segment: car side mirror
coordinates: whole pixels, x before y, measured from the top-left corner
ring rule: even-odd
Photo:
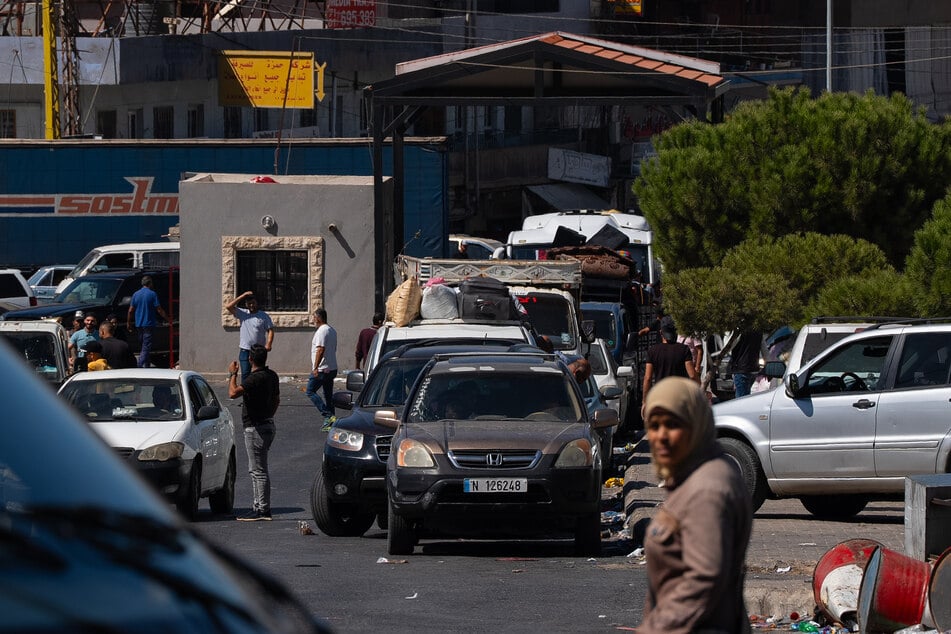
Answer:
[[[119,303],[120,306],[127,306],[131,304],[131,296],[124,296]]]
[[[614,409],[597,409],[594,413],[592,421],[592,427],[595,429],[600,429],[617,426],[619,422],[618,414]]]
[[[210,420],[219,417],[220,413],[219,407],[212,405],[202,405],[199,409],[196,415],[196,421]]]
[[[772,361],[766,363],[764,367],[764,372],[765,376],[771,379],[776,378],[781,378],[785,375],[786,366],[784,362],[780,361]]]
[[[346,389],[352,392],[361,392],[365,384],[365,375],[363,371],[355,370],[347,374],[346,379]]]
[[[623,390],[616,386],[604,386],[599,390],[604,398],[607,400],[613,400],[619,398],[623,392]]]
[[[333,406],[348,410],[352,409],[353,403],[353,393],[349,391],[339,391],[333,393],[332,398]]]
[[[794,373],[791,373],[784,378],[784,383],[786,394],[792,398],[797,398],[803,395],[804,389],[801,387],[798,375]]]
[[[616,376],[620,378],[632,378],[634,375],[633,367],[628,365],[617,366]]]
[[[375,412],[373,420],[376,425],[392,429],[396,429],[399,425],[399,419],[396,414],[395,410],[379,410]]]

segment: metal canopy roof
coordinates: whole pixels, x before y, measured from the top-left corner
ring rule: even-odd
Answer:
[[[671,105],[687,103],[703,107],[726,91],[727,82],[715,62],[561,32],[550,33],[397,64],[395,77],[375,84],[367,89],[376,103],[415,105],[548,105],[556,103],[599,105],[644,104]]]
[[[468,106],[516,106],[539,107],[572,106],[680,106],[688,109],[702,119],[709,110],[714,121],[722,118],[723,95],[729,82],[720,74],[719,63],[562,32],[549,33],[397,64],[395,77],[367,86],[365,94],[372,104],[373,163],[375,192],[376,306],[381,309],[392,286],[388,265],[403,246],[403,200],[404,186],[403,139],[415,120],[429,107]],[[390,213],[383,198],[384,141],[392,136],[393,201]]]

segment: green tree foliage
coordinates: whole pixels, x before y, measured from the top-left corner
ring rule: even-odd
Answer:
[[[752,238],[727,251],[720,266],[729,270],[769,273],[781,276],[797,296],[799,307],[791,316],[791,321],[796,323],[802,322],[815,315],[806,315],[802,309],[816,297],[821,288],[832,281],[869,271],[893,270],[881,249],[867,241],[843,235],[827,235],[810,232],[802,234],[792,234],[777,238],[766,237]]]
[[[815,299],[805,311],[807,318],[823,315],[830,316],[880,316],[913,317],[919,315],[915,306],[915,297],[911,286],[903,275],[890,268],[882,271],[870,271],[861,275],[855,275],[831,281],[820,291]]]
[[[806,90],[770,90],[767,100],[743,103],[720,125],[692,121],[675,127],[654,139],[658,156],[645,164],[634,187],[641,209],[655,232],[655,251],[668,271],[719,264],[727,250],[748,238],[804,232],[852,235],[880,246],[891,263],[900,263],[911,249],[913,232],[926,220],[934,203],[944,195],[945,184],[951,181],[951,137],[948,126],[935,126],[904,96],[879,97],[872,94],[826,93],[814,100]]]
[[[761,237],[748,240],[727,251],[720,266],[691,269],[672,274],[665,274],[664,293],[666,307],[680,327],[699,332],[721,331],[749,327],[769,331],[785,324],[799,325],[818,315],[884,314],[909,315],[910,304],[906,302],[904,312],[853,312],[857,307],[843,313],[849,298],[828,299],[822,306],[815,305],[816,295],[829,284],[844,279],[878,279],[879,272],[896,275],[881,249],[871,243],[846,236],[805,233],[777,238]],[[854,303],[876,295],[863,286]],[[870,309],[883,304],[888,298],[883,296],[877,304],[866,300]],[[833,312],[826,312],[829,306],[837,306]]]
[[[951,315],[951,193],[935,205],[932,218],[915,234],[914,245],[906,261],[905,273],[908,283],[914,294],[915,304],[920,316],[933,317]]]
[[[679,332],[700,334],[750,328],[766,331],[788,322],[799,306],[797,295],[788,285],[782,275],[745,270],[741,271],[720,267],[688,269],[665,276],[664,289],[664,308],[673,316]]]

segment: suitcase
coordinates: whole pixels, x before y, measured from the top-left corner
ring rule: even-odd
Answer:
[[[486,277],[465,280],[459,284],[460,317],[474,319],[505,320],[515,319],[513,302],[506,285],[497,279]]]

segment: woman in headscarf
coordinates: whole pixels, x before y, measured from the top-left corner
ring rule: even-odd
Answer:
[[[680,377],[668,377],[657,383],[647,395],[645,425],[654,469],[667,491],[667,499],[657,510],[646,532],[645,543],[649,587],[643,620],[637,631],[662,633],[713,632],[734,633],[751,631],[743,599],[744,561],[751,531],[752,511],[749,495],[738,469],[723,452],[716,440],[712,410],[705,395],[694,381]]]

